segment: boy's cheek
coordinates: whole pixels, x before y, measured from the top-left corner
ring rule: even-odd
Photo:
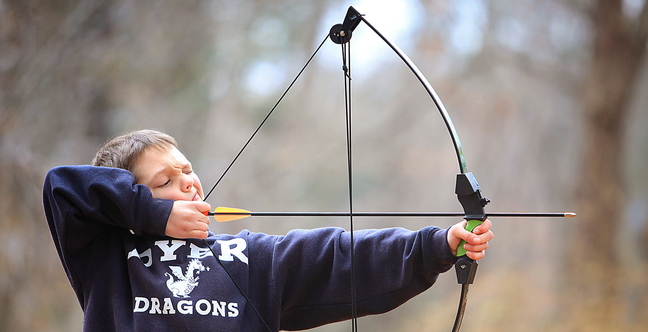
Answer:
[[[162,198],[164,197],[160,197],[160,195],[156,189],[149,188],[151,191],[153,199],[154,198]]]
[[[167,199],[176,200],[178,199],[174,199],[173,195],[172,195],[167,191],[163,189],[157,188],[153,188],[155,189],[151,189],[152,197],[154,198],[163,199]]]

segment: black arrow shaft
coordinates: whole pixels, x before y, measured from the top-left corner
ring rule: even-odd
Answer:
[[[437,212],[435,213],[425,212],[355,212],[351,213],[347,212],[209,212],[209,215],[240,215],[266,217],[355,217],[463,217],[464,213],[454,212]],[[488,213],[488,217],[515,217],[519,218],[540,217],[574,217],[576,214],[569,212],[553,213],[499,212]]]

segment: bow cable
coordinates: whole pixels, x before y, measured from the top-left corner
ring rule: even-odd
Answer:
[[[351,48],[350,43],[341,44],[342,58],[342,68],[344,77],[344,90],[345,108],[346,130],[347,166],[348,181],[349,209],[350,255],[351,267],[351,316],[352,332],[358,331],[357,302],[356,295],[355,260],[355,252],[353,204],[353,182],[352,147],[352,113],[351,64]]]

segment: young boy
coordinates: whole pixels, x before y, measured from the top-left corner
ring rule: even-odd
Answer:
[[[84,331],[270,331],[304,329],[351,318],[349,234],[340,228],[291,231],[283,237],[243,231],[235,235],[215,234],[209,231],[209,218],[204,214],[212,208],[203,201],[203,189],[198,177],[172,137],[156,131],[142,130],[114,138],[99,150],[91,166],[60,166],[49,171],[44,184],[44,208],[52,235],[64,268],[84,312]],[[357,312],[359,316],[389,311],[430,287],[438,276],[453,265],[458,244],[463,239],[470,258],[480,260],[493,236],[488,219],[472,233],[463,230],[463,221],[445,230],[429,226],[415,232],[397,228],[354,232],[356,263],[355,269]]]

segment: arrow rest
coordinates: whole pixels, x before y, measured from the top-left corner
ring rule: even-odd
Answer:
[[[472,173],[468,172],[469,173],[463,173],[457,174],[455,192],[464,210],[466,220],[486,220],[486,214],[483,208],[491,201],[488,199],[481,196],[481,189],[476,179]]]

